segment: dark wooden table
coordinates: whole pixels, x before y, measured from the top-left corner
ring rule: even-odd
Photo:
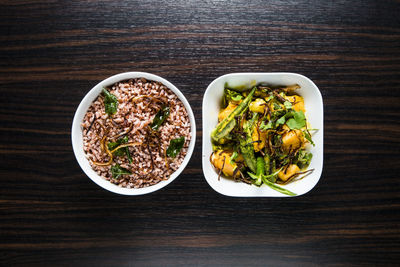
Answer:
[[[154,266],[221,265],[225,266],[272,265],[397,265],[400,260],[400,116],[400,1],[188,1],[0,1],[0,174],[0,265],[91,266]],[[220,195],[211,189],[204,178],[200,161],[202,128],[201,108],[203,93],[210,82],[220,75],[233,72],[273,72],[277,71],[295,72],[308,76],[318,85],[324,98],[325,118],[324,169],[319,183],[309,194],[294,198],[233,198]],[[70,130],[75,110],[83,97],[95,84],[109,76],[126,71],[145,71],[165,77],[182,90],[194,110],[197,126],[197,143],[191,161],[181,176],[167,187],[155,193],[138,197],[121,196],[103,190],[86,177],[78,165],[72,152]]]

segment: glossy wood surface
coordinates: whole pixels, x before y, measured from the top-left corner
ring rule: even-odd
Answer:
[[[232,266],[397,265],[400,259],[400,117],[400,1],[245,1],[50,1],[0,1],[0,265],[5,266]],[[324,100],[324,169],[319,183],[309,194],[294,198],[233,198],[220,195],[212,190],[204,179],[201,166],[202,124],[201,109],[203,93],[210,82],[221,75],[233,72],[278,72],[300,73],[312,79],[320,89]],[[83,96],[98,82],[114,74],[126,71],[146,71],[162,76],[180,88],[192,106],[197,122],[197,142],[191,161],[181,176],[166,188],[155,193],[138,197],[121,196],[105,191],[92,182],[81,170],[72,152],[70,133],[73,115]]]

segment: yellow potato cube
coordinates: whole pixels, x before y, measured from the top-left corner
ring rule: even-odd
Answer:
[[[232,152],[228,152],[219,150],[211,155],[211,162],[214,166],[216,169],[221,170],[224,175],[232,177],[237,166],[236,164],[232,164],[230,163],[230,159],[232,155]]]
[[[284,109],[284,105],[283,104],[272,101],[271,101],[269,105],[269,107],[272,113],[273,112],[277,110]],[[277,105],[279,106],[279,108],[274,106]]]
[[[252,135],[252,139],[255,152],[258,152],[265,147],[266,141],[267,133],[268,132],[259,130],[257,128],[253,131]],[[259,142],[253,142],[255,141],[261,141]]]
[[[300,171],[300,168],[295,164],[290,164],[287,169],[285,168],[281,171],[278,174],[279,179],[283,180],[281,181],[286,181],[293,175]]]
[[[303,97],[302,97],[298,95],[294,95],[292,96],[285,96],[285,99],[291,102],[292,104],[292,108],[296,111],[301,111],[305,112],[304,101]]]
[[[298,130],[293,130],[286,133],[282,136],[282,147],[285,152],[289,152],[290,148],[291,150],[299,148],[303,143],[304,141],[304,137],[302,131]]]
[[[266,107],[266,103],[263,99],[259,98],[256,99],[250,103],[249,107],[250,111],[260,113],[264,113],[265,107]]]
[[[224,119],[229,116],[229,115],[237,106],[237,104],[230,102],[229,102],[228,106],[219,113],[218,117],[218,121],[222,121]]]

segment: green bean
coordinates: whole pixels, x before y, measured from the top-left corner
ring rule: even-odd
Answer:
[[[259,178],[260,176],[264,184],[265,184],[271,188],[283,194],[285,194],[291,196],[296,196],[297,194],[292,192],[277,185],[269,181],[268,178],[272,176],[276,176],[281,170],[280,168],[278,171],[269,175],[262,175],[258,176],[252,173],[248,172],[249,176],[257,181]]]
[[[223,120],[218,124],[216,128],[212,131],[211,136],[212,139],[217,142],[220,143],[221,140],[231,132],[234,127],[235,127],[236,123],[235,117],[242,114],[248,107],[252,99],[252,97],[256,89],[256,87],[254,87],[249,94],[231,113]]]
[[[273,183],[269,181],[267,177],[266,176],[262,176],[263,181],[266,185],[275,190],[281,193],[291,196],[296,196],[297,194],[281,187],[280,187]]]
[[[254,148],[251,142],[249,142],[247,138],[239,138],[239,145],[240,151],[243,157],[246,164],[250,169],[251,171],[256,172],[256,160],[254,152]]]
[[[239,136],[239,147],[242,154],[245,162],[248,167],[249,167],[251,171],[256,172],[256,159],[254,151],[254,147],[252,141],[252,132],[253,126],[258,117],[258,113],[255,113],[250,121],[245,122],[244,128],[245,138]]]
[[[264,165],[265,163],[264,171],[265,169],[264,173],[265,175],[269,175],[270,173],[270,156],[267,151],[264,156]]]
[[[256,161],[256,172],[255,176],[253,173],[248,172],[251,178],[255,179],[255,181],[253,183],[258,186],[260,186],[261,185],[263,181],[262,182],[262,177],[264,174],[264,160],[262,157],[258,157]]]
[[[262,183],[262,177],[264,174],[264,169],[265,165],[264,160],[262,157],[258,157],[257,160],[256,165],[257,169],[256,172],[256,176],[258,177],[256,182],[254,183],[257,185],[261,185]]]

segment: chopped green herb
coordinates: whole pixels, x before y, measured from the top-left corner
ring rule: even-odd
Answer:
[[[234,165],[236,163],[234,162],[238,156],[238,154],[235,150],[232,154],[232,156],[230,158],[230,164]]]
[[[113,177],[115,179],[119,179],[121,175],[129,174],[133,174],[130,171],[122,167],[118,164],[117,164],[111,167],[112,178]]]
[[[181,137],[174,139],[170,140],[170,143],[168,148],[167,149],[166,153],[168,157],[170,157],[174,158],[178,155],[182,148],[185,142],[185,137]]]
[[[105,108],[105,112],[109,115],[114,115],[117,111],[118,105],[118,101],[117,97],[109,92],[108,92],[104,87],[102,92],[103,92],[105,96],[104,101]]]
[[[305,138],[314,146],[315,146],[315,144],[312,139],[310,134],[309,131],[305,130],[307,131],[303,131],[304,133]]]
[[[293,118],[290,118],[286,123],[290,129],[300,129],[306,126],[306,119],[304,114],[303,111],[299,110],[301,111],[293,112]]]
[[[118,141],[114,142],[109,142],[107,145],[109,150],[111,151],[118,147],[121,143],[120,138]],[[117,150],[112,154],[115,156],[122,156],[124,153],[123,149],[119,149]]]
[[[155,116],[151,125],[151,128],[155,131],[157,131],[162,124],[168,117],[170,113],[170,109],[169,106],[166,106],[159,110]]]
[[[287,112],[286,114],[279,118],[276,122],[276,124],[277,126],[285,123],[287,115],[289,114]]]
[[[265,100],[267,102],[269,102],[272,98],[273,100],[273,96],[271,92],[269,95]]]
[[[295,111],[291,110],[282,116],[276,121],[276,125],[282,125],[286,123],[289,128],[293,130],[294,129],[300,129],[306,126],[306,119],[304,114],[303,111]]]
[[[273,104],[274,110],[278,110],[281,109],[281,106],[278,104],[274,102]]]
[[[243,97],[239,94],[235,95],[232,95],[231,98],[232,100],[237,101],[241,100],[242,98]]]
[[[292,108],[292,103],[289,101],[285,101],[284,104],[285,108],[288,110]]]
[[[297,165],[301,168],[307,168],[309,165],[313,156],[314,155],[310,152],[305,151],[307,150],[301,150],[298,152],[297,159]]]
[[[226,88],[224,90],[224,94],[222,98],[222,107],[224,108],[228,105],[230,101],[236,102],[236,103],[240,101],[243,97],[240,93],[230,89]]]
[[[128,159],[128,162],[131,163],[133,162],[132,158],[130,154],[129,149],[128,147],[125,147],[125,151]]]
[[[270,120],[266,125],[264,121],[262,121],[262,122],[259,128],[261,129],[259,130],[263,130],[272,129],[273,127],[272,123]]]
[[[128,142],[128,137],[126,136],[124,137],[119,139],[115,142],[110,142],[107,144],[108,148],[110,151],[113,150],[119,146],[119,145],[124,144]],[[115,156],[123,156],[125,153],[127,156],[129,164],[130,163],[132,163],[132,159],[128,147],[124,147],[126,148],[121,148],[117,150],[112,154]]]

